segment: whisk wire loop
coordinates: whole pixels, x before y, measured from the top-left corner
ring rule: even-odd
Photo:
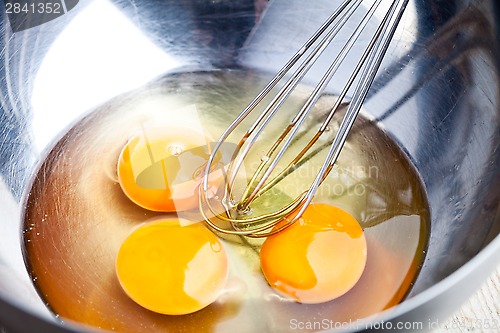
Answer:
[[[260,137],[272,118],[318,59],[364,0],[346,0],[339,7],[266,86],[248,105],[225,131],[214,147],[208,161],[200,191],[200,209],[207,223],[219,232],[257,237],[265,237],[280,231],[298,220],[312,201],[319,187],[332,169],[336,162],[358,115],[408,3],[408,0],[393,0],[334,103],[314,136],[283,170],[270,179],[284,155],[296,138],[300,128],[334,76],[383,0],[375,0],[338,53],[302,107],[278,137],[264,156],[246,186],[239,200],[234,199],[234,189],[236,177],[256,140]],[[345,104],[344,99],[356,81],[352,97],[323,163],[309,188],[286,205],[273,212],[256,216],[245,216],[245,212],[251,211],[249,207],[253,201],[285,178],[297,168],[305,158],[306,154],[327,129],[334,115],[341,106]],[[217,152],[228,138],[243,121],[265,98],[296,64],[304,56],[306,57],[241,138],[225,171],[225,187],[221,202],[224,210],[215,209],[210,201],[215,195],[209,196],[209,174]]]

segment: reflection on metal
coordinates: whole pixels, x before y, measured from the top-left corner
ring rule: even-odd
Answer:
[[[44,58],[34,78],[31,102],[33,110],[33,128],[34,140],[40,148],[45,147],[50,141],[66,124],[92,108],[119,94],[138,87],[163,73],[179,66],[181,62],[160,49],[142,32],[116,7],[108,1],[95,1],[82,10],[68,25],[52,44]],[[51,123],[45,120],[51,118]]]
[[[443,318],[467,298],[496,264],[500,247],[498,210],[500,202],[498,167],[500,163],[500,117],[499,50],[500,4],[497,0],[416,1],[412,2],[412,19],[403,20],[399,33],[412,37],[406,42],[393,42],[379,79],[379,87],[366,106],[370,117],[384,119],[379,123],[401,146],[415,165],[426,187],[432,215],[431,243],[426,263],[409,300],[381,317],[385,321],[423,320]],[[315,5],[304,6],[304,1],[275,0],[261,16],[259,27],[252,32],[254,38],[247,39],[256,19],[253,1],[201,1],[195,0],[135,1],[115,0],[112,4],[126,15],[136,27],[166,54],[192,67],[209,69],[241,66],[276,70],[281,59],[288,58],[287,50],[299,33],[314,30],[318,24],[318,14],[330,12],[335,1],[315,1]],[[7,239],[18,239],[23,208],[20,198],[48,142],[54,140],[78,115],[70,116],[56,126],[52,126],[62,113],[44,116],[45,110],[35,110],[32,104],[34,79],[51,46],[72,20],[76,20],[93,1],[83,0],[67,14],[40,26],[13,35],[4,16],[0,22],[0,173],[3,186],[0,190],[0,209],[8,214],[1,219],[0,244],[6,244]],[[20,285],[19,289],[10,288],[0,293],[0,322],[14,331],[32,331],[52,333],[75,331],[74,325],[53,325],[28,311],[37,301],[34,291],[22,293],[24,282],[11,274],[12,269],[22,271],[24,263],[19,261],[0,268],[11,284]],[[288,17],[280,8],[300,14],[300,20],[289,20],[285,36],[276,36],[271,30]],[[52,128],[43,144],[34,140],[33,118],[39,119],[38,127]],[[0,248],[0,257],[20,257],[20,248]],[[107,55],[90,42],[89,48],[82,51],[85,56]],[[257,36],[270,36],[265,49],[253,48]],[[76,66],[84,66],[65,59],[58,65],[72,70]],[[92,16],[80,25],[85,30],[93,28]],[[86,88],[107,80],[101,73]],[[124,79],[135,64],[129,63],[120,74]],[[85,88],[75,96],[85,102]],[[222,29],[216,22],[225,22],[227,28]]]

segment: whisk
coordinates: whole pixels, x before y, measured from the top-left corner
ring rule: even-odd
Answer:
[[[279,232],[299,219],[313,199],[320,185],[325,179],[335,164],[348,135],[362,106],[407,5],[408,0],[392,0],[388,8],[384,8],[378,25],[342,88],[337,98],[325,116],[315,134],[310,140],[280,172],[275,172],[278,165],[291,145],[296,140],[300,129],[330,82],[343,64],[361,35],[379,11],[382,0],[374,0],[366,9],[354,30],[339,49],[331,63],[301,108],[283,130],[260,161],[242,193],[236,197],[234,188],[237,176],[255,143],[269,125],[274,116],[314,64],[348,22],[352,22],[355,13],[360,11],[367,0],[344,0],[335,11],[292,57],[276,75],[236,118],[224,132],[213,147],[204,172],[203,182],[200,187],[200,209],[208,225],[220,232],[255,237],[264,237]],[[309,187],[289,203],[271,212],[255,216],[251,215],[251,204],[260,196],[296,170],[306,159],[311,149],[323,134],[327,131],[334,115],[343,105],[347,108],[322,165]],[[232,156],[231,162],[224,168],[224,193],[218,196],[211,188],[209,180],[219,153],[232,133],[253,113],[261,111],[238,142]],[[266,101],[273,90],[282,85],[270,102]],[[353,95],[346,103],[348,92]],[[268,103],[263,109],[257,106]]]

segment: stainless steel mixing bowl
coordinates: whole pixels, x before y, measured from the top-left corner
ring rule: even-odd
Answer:
[[[39,26],[13,33],[5,14],[1,20],[0,84],[0,332],[83,332],[85,328],[73,323],[58,324],[38,296],[26,272],[21,251],[20,236],[23,196],[43,152],[59,134],[86,111],[118,94],[142,85],[156,76],[171,71],[219,68],[253,68],[274,72],[332,10],[338,1],[317,0],[309,2],[285,0],[267,1],[239,0],[165,0],[161,1],[83,0],[66,14]],[[391,327],[387,323],[420,321],[423,325],[412,327],[419,331],[434,328],[436,322],[447,317],[465,301],[499,262],[500,240],[500,42],[500,6],[497,0],[415,0],[410,3],[364,108],[404,150],[419,172],[428,196],[432,222],[429,246],[424,265],[407,299],[396,307],[369,319],[373,322],[385,322],[386,326],[372,326],[373,330]]]

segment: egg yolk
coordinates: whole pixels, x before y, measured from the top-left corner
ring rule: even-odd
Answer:
[[[123,191],[134,203],[148,210],[166,212],[182,211],[192,209],[198,205],[198,186],[201,182],[210,153],[206,142],[210,142],[205,135],[193,129],[175,127],[177,128],[159,128],[146,130],[129,140],[119,156],[117,171],[119,183]],[[221,174],[220,169],[210,174],[210,184],[220,182]]]
[[[122,287],[128,296],[138,304],[145,308],[158,313],[172,315],[179,315],[191,313],[200,310],[215,301],[227,278],[228,272],[228,262],[225,250],[216,236],[201,224],[193,224],[182,226],[177,219],[164,219],[143,224],[134,230],[122,244],[116,259],[116,273]]]
[[[361,276],[366,263],[367,251],[366,240],[362,229],[358,222],[348,213],[331,205],[323,204],[311,204],[300,219],[284,230],[267,238],[262,245],[260,254],[261,268],[265,277],[270,285],[279,292],[301,303],[322,303],[336,298],[344,294],[354,286]]]

